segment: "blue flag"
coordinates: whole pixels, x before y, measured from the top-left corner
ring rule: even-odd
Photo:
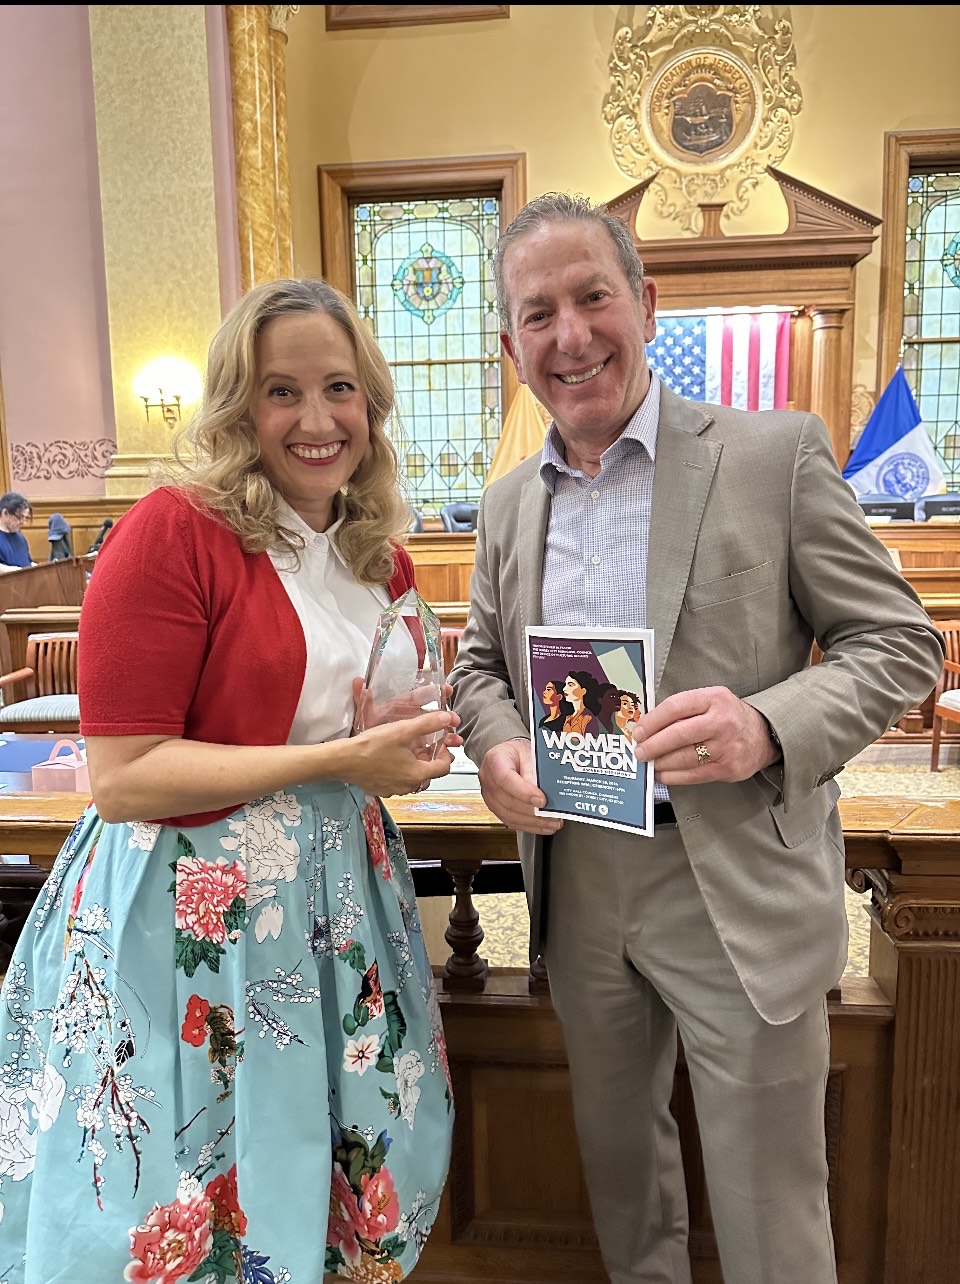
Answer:
[[[926,495],[946,492],[946,483],[942,466],[922,421],[919,409],[902,368],[898,366],[872,413],[852,454],[843,471],[843,475],[858,496],[885,494],[914,501]]]

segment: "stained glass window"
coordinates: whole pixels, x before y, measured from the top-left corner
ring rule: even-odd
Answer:
[[[499,436],[501,417],[501,361],[492,258],[500,228],[500,201],[494,196],[418,200],[362,201],[353,208],[353,222],[357,304],[389,361],[398,391],[401,437],[397,443],[411,504],[425,514],[436,514],[446,502],[477,502]]]
[[[903,333],[901,363],[918,403],[922,418],[944,465],[948,491],[960,491],[960,171],[942,173],[912,173],[908,178]]]

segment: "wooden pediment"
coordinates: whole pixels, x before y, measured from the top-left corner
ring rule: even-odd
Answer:
[[[636,222],[641,203],[657,174],[653,174],[606,204],[610,210],[627,224],[651,272],[682,275],[727,270],[750,273],[765,269],[842,267],[851,268],[871,252],[881,220],[771,166],[765,171],[779,186],[788,210],[788,225],[783,233],[726,236],[721,229],[722,205],[702,206],[703,226],[700,236],[641,240],[636,233]]]
[[[879,225],[881,220],[820,190],[791,177],[769,165],[765,170],[778,184],[786,202],[789,216],[787,234],[825,234],[837,236],[871,234]]]
[[[655,172],[620,196],[606,203],[608,210],[622,220],[633,233],[641,203],[648,188],[657,176]]]

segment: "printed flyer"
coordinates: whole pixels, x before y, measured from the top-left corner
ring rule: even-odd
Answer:
[[[532,747],[537,783],[548,799],[540,815],[568,819],[649,836],[653,834],[653,772],[648,763],[636,759],[631,734],[635,720],[653,704],[653,634],[651,630],[574,629],[542,626],[525,628]]]

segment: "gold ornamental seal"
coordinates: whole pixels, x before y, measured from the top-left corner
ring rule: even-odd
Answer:
[[[643,110],[649,138],[672,162],[701,166],[705,160],[716,162],[730,159],[750,142],[757,126],[759,94],[748,67],[733,55],[717,50],[691,50],[680,55],[660,68],[644,96]]]
[[[653,6],[635,6],[636,25],[616,28],[609,60],[610,88],[604,100],[603,118],[610,127],[613,158],[622,172],[637,180],[650,179],[651,196],[660,215],[677,220],[685,231],[697,231],[702,205],[722,202],[729,217],[743,212],[751,192],[764,177],[769,166],[778,166],[790,148],[794,120],[802,107],[789,7],[749,5],[709,6]]]

